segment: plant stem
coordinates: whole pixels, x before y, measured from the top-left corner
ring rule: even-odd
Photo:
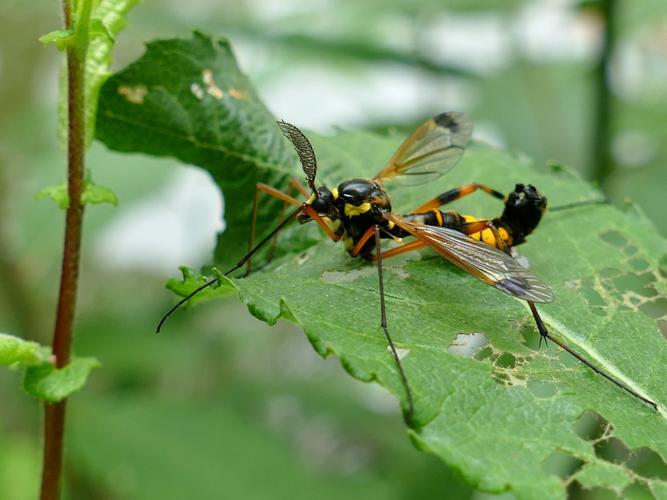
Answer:
[[[615,26],[616,22],[617,0],[603,0],[601,4],[601,16],[604,30],[602,47],[599,61],[596,70],[597,104],[595,123],[595,134],[593,148],[593,165],[592,179],[597,181],[602,188],[613,171],[613,160],[610,153],[612,106],[612,99],[609,79],[611,59],[614,50],[616,31]]]
[[[83,206],[80,202],[84,184],[85,137],[85,63],[87,47],[87,27],[90,11],[87,16],[78,16],[76,23],[80,26],[85,23],[84,38],[77,40],[67,48],[67,90],[68,122],[67,147],[69,208],[67,209],[60,286],[52,348],[56,361],[56,367],[61,368],[69,363],[71,351],[77,292],[83,214]],[[45,415],[41,500],[58,500],[62,470],[63,442],[66,407],[66,400],[57,403],[44,405]],[[72,29],[74,23],[71,0],[63,0],[63,10],[66,29]],[[90,3],[85,0],[79,0],[79,3]]]

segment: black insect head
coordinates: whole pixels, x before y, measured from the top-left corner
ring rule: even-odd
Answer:
[[[284,121],[277,121],[278,124],[283,134],[293,145],[298,155],[309,186],[315,195],[317,192],[315,185],[315,180],[317,168],[317,164],[315,154],[312,145],[304,134],[295,126]]]

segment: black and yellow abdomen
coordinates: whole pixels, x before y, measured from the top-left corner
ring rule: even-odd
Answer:
[[[496,236],[491,229],[485,229],[481,231],[470,234],[468,236],[475,240],[482,241],[489,245],[502,250],[512,246],[512,239],[508,231],[498,220],[494,220],[493,222],[497,230],[498,235],[502,241],[497,241]],[[477,222],[481,219],[471,215],[464,215],[462,216],[466,223]]]
[[[455,211],[448,211],[444,212],[437,209],[433,209],[423,213],[409,214],[403,217],[412,223],[449,228],[467,234],[474,239],[485,243],[501,250],[505,250],[513,245],[513,240],[511,232],[511,228],[507,227],[501,219],[494,219],[492,222],[497,230],[500,241],[497,240],[493,230],[487,229],[469,234],[466,229],[470,227],[470,223],[479,222],[484,220],[471,215],[463,215]],[[387,231],[391,237],[398,238],[409,236],[404,230],[398,227],[392,227]]]

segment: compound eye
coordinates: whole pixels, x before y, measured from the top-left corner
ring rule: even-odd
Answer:
[[[525,187],[523,184],[516,184],[515,188],[515,192],[519,193],[524,191]]]
[[[313,201],[311,206],[315,211],[319,213],[323,213],[327,211],[327,204],[325,200],[321,198],[318,198]]]

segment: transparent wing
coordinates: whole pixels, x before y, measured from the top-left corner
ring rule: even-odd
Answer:
[[[549,287],[543,283],[528,270],[519,264],[514,258],[487,244],[473,239],[464,234],[454,230],[446,228],[412,223],[395,214],[388,213],[385,217],[439,253],[448,260],[470,274],[484,282],[508,294],[521,299],[541,303],[548,303],[554,300],[553,293]]]
[[[382,171],[375,176],[375,180],[382,182],[387,179],[395,178],[403,183],[414,185],[430,181],[444,174],[456,165],[462,156],[464,149],[472,134],[473,126],[471,119],[463,112],[446,112],[432,118],[421,125],[404,141]]]

